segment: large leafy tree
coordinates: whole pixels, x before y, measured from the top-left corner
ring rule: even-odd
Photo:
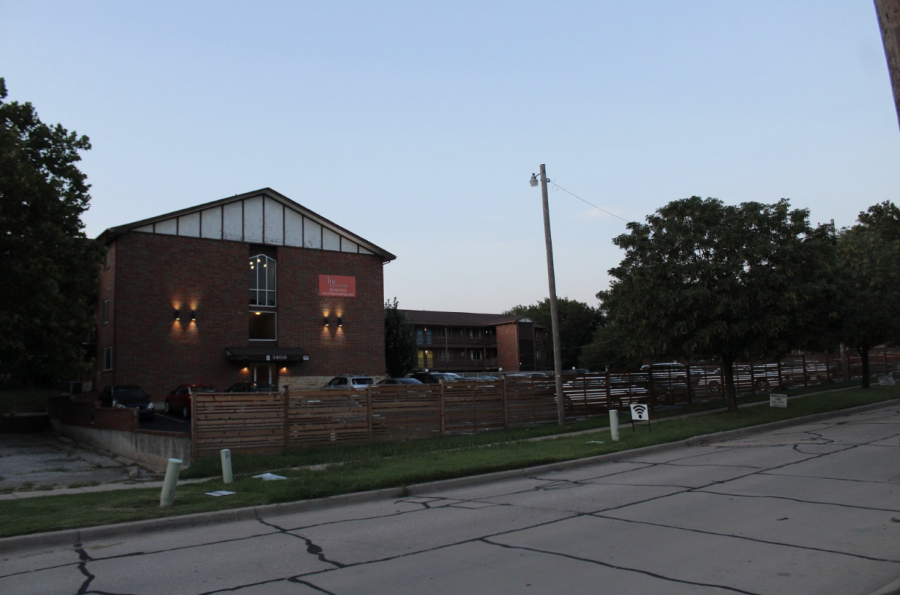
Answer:
[[[393,377],[403,377],[415,368],[417,361],[417,348],[414,323],[399,309],[399,304],[396,297],[385,302],[385,353],[387,373]]]
[[[859,212],[858,221],[860,226],[872,231],[876,232],[885,239],[891,241],[895,241],[900,240],[900,209],[892,201],[886,201],[872,206],[865,212]]]
[[[715,198],[692,197],[671,202],[646,218],[646,223],[629,223],[629,232],[614,239],[614,243],[626,251],[623,261],[609,272],[613,279],[609,289],[597,294],[628,355],[650,357],[715,357],[721,360],[726,381],[725,396],[730,411],[736,412],[733,365],[738,357],[778,356],[820,333],[820,327],[829,315],[828,307],[831,303],[828,274],[832,243],[825,229],[812,230],[806,210],[791,209],[786,199],[773,204],[750,202],[732,207]]]
[[[583,347],[591,342],[594,331],[601,320],[599,311],[585,303],[565,298],[558,298],[557,303],[559,316],[562,368],[567,369],[577,366]],[[504,312],[503,314],[527,316],[548,329],[552,329],[552,322],[550,302],[549,297],[532,305],[518,305]],[[549,364],[554,365],[551,349]]]
[[[88,209],[90,197],[85,174],[78,169],[79,153],[90,149],[89,138],[68,131],[60,125],[51,126],[43,123],[31,103],[8,102],[5,80],[0,77],[0,280],[0,384],[7,386],[39,384],[72,377],[85,368],[83,344],[92,335],[92,298],[94,294],[102,249],[86,238],[80,216]]]
[[[842,232],[837,243],[835,283],[839,291],[839,336],[846,344],[856,349],[860,356],[862,367],[862,386],[867,389],[870,385],[869,351],[875,346],[894,338],[900,327],[900,210],[892,203],[886,202],[869,208],[868,212],[859,214],[860,224]]]
[[[603,371],[608,367],[614,369],[628,369],[638,367],[641,362],[640,358],[629,354],[621,348],[621,339],[613,326],[604,321],[596,327],[592,337],[591,343],[582,347],[578,363],[579,367],[595,371]]]

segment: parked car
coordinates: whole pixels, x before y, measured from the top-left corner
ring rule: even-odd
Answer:
[[[424,384],[438,384],[442,379],[446,382],[458,382],[460,377],[456,374],[431,371],[433,372],[417,372],[411,375],[411,378],[415,378]]]
[[[182,384],[168,394],[164,403],[164,411],[168,414],[175,412],[180,412],[183,418],[189,418],[192,407],[192,395],[195,393],[213,393],[218,392],[214,386],[203,384],[193,383],[195,384]]]
[[[663,363],[646,364],[641,366],[641,371],[650,373],[654,379],[683,378],[687,377],[687,369],[685,365],[677,362],[667,362]]]
[[[138,411],[139,419],[148,421],[154,419],[154,406],[149,395],[144,392],[138,385],[111,385],[104,388],[100,398],[101,406],[106,407],[129,408],[136,408]]]
[[[245,393],[258,392],[263,393],[278,392],[277,388],[269,383],[259,382],[239,382],[230,386],[226,391],[232,393]]]
[[[376,383],[380,386],[389,385],[420,385],[424,383],[414,378],[386,378]]]
[[[478,377],[483,380],[490,382],[496,381],[500,381],[502,378],[499,376],[491,374],[482,374],[478,376]]]
[[[357,375],[342,375],[334,378],[321,388],[325,389],[346,390],[364,390],[369,386],[374,384],[373,378],[369,376]]]
[[[753,391],[762,392],[778,386],[779,382],[779,376],[777,364],[763,364],[751,366],[736,363],[733,368],[733,377],[735,386],[748,386],[752,384]],[[716,368],[701,378],[697,385],[717,392],[722,390],[722,373],[720,369]]]

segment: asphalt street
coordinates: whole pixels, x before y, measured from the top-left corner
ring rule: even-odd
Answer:
[[[88,537],[76,546],[36,545],[0,555],[0,594],[104,594],[380,594],[535,593],[698,594],[871,595],[900,580],[900,406],[894,405],[716,442],[631,453],[614,461],[522,475],[515,479],[416,486],[403,498],[365,500],[358,503],[193,528]]]

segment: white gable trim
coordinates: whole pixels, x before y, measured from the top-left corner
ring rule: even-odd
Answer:
[[[157,220],[150,224],[131,229],[137,232],[152,233],[219,240],[228,240],[271,245],[279,245],[371,255],[375,253],[359,244],[360,238],[349,237],[322,219],[300,211],[269,196],[260,194],[196,211]]]

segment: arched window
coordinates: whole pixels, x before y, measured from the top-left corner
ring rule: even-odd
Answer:
[[[265,255],[260,254],[249,258],[249,302],[250,306],[276,307],[276,260]]]

